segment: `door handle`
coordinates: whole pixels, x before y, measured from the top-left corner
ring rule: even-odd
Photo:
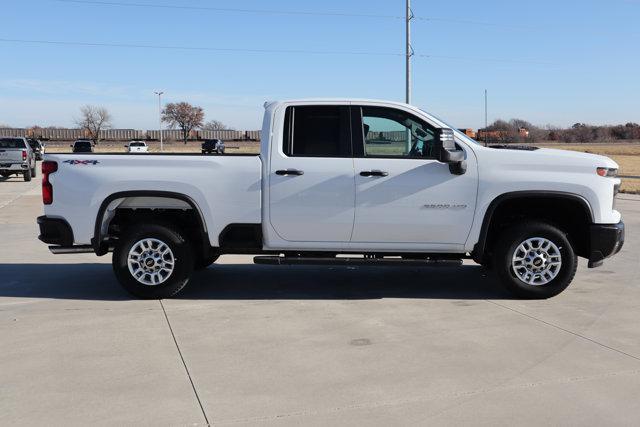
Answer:
[[[388,172],[384,171],[376,170],[372,170],[370,171],[362,171],[361,170],[360,175],[364,177],[384,177],[388,176]]]
[[[300,176],[304,174],[304,171],[295,169],[288,169],[286,170],[279,170],[275,171],[276,175],[285,176]]]

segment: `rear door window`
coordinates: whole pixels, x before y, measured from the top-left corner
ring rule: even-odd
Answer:
[[[351,157],[352,153],[351,146],[351,136],[349,106],[297,106],[287,108],[285,115],[284,136],[283,141],[284,145],[283,149],[285,154],[290,157]]]

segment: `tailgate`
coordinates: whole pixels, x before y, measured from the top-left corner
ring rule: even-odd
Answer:
[[[23,162],[22,157],[22,149],[10,149],[6,148],[4,149],[0,148],[0,164],[4,164],[21,163]]]

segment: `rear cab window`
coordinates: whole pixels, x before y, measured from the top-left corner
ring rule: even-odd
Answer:
[[[19,138],[0,138],[0,149],[23,149],[27,148],[23,139]]]
[[[75,147],[80,148],[90,148],[91,146],[91,142],[89,141],[76,141],[75,143]]]

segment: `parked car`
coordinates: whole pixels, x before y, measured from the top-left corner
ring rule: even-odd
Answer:
[[[2,137],[0,140],[0,176],[6,178],[13,174],[18,175],[23,175],[25,181],[31,181],[32,177],[36,177],[36,157],[26,138],[18,137]]]
[[[42,160],[45,153],[45,147],[40,140],[31,138],[28,138],[27,140],[31,148],[34,152],[37,161],[38,160]]]
[[[202,143],[201,148],[202,154],[214,154],[212,153],[223,154],[225,151],[225,145],[223,141],[219,139],[207,139]]]
[[[259,254],[253,262],[273,265],[322,264],[377,266],[453,266],[468,258],[493,269],[503,284],[517,296],[525,298],[549,298],[563,291],[576,275],[577,257],[587,258],[589,268],[597,267],[621,249],[624,241],[624,223],[613,203],[621,182],[617,177],[618,164],[604,156],[543,148],[511,149],[485,147],[435,117],[415,107],[395,102],[344,99],[277,102],[265,104],[260,155],[199,156],[170,154],[146,157],[108,155],[76,157],[62,154],[48,155],[43,165],[43,197],[45,216],[38,217],[40,240],[53,246],[52,253],[92,252],[102,256],[113,250],[112,262],[115,276],[128,292],[143,298],[165,298],[177,294],[188,282],[193,270],[212,264],[220,254]],[[399,132],[406,135],[390,144],[377,145],[378,132]]]
[[[72,147],[72,152],[75,153],[90,153],[94,152],[94,145],[93,141],[86,139],[79,139],[74,142],[74,143],[69,146]]]
[[[124,145],[124,146],[127,150],[127,152],[132,153],[147,153],[148,151],[148,147],[145,141],[135,140],[134,141],[130,141],[129,143]]]

